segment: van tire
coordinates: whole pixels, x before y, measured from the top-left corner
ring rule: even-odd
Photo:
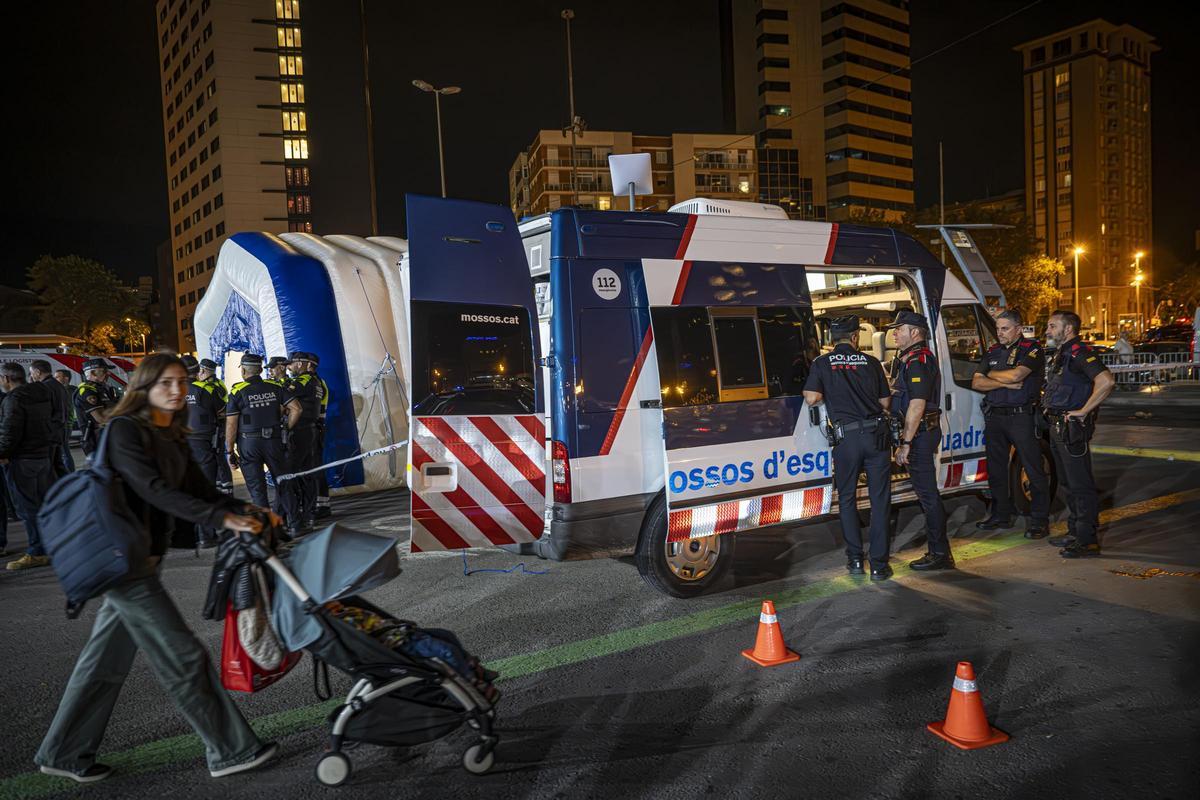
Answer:
[[[1014,505],[1018,514],[1027,515],[1031,512],[1031,499],[1025,488],[1026,481],[1024,469],[1018,456],[1014,449],[1011,454],[1010,462],[1009,485],[1012,492]],[[1052,504],[1057,492],[1058,482],[1057,472],[1052,450],[1048,442],[1039,438],[1038,443],[1042,454],[1043,466],[1047,473],[1050,499]]]
[[[687,580],[672,569],[667,553],[667,511],[665,495],[659,495],[650,505],[642,524],[634,557],[639,574],[650,587],[664,594],[678,598],[689,598],[701,595],[720,585],[728,573],[734,558],[736,534],[727,534],[696,540],[694,547],[704,547],[715,559],[711,567],[701,578]]]

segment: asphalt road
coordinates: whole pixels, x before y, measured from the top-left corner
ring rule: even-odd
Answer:
[[[461,555],[405,558],[403,575],[369,595],[376,604],[425,624],[449,627],[502,674],[497,766],[487,777],[468,776],[458,762],[472,738],[464,731],[402,753],[363,745],[351,753],[356,771],[343,794],[357,798],[468,797],[1194,797],[1200,795],[1200,525],[1200,461],[1200,429],[1119,424],[1114,420],[1098,447],[1175,449],[1176,461],[1103,453],[1094,460],[1103,492],[1105,557],[1066,563],[1049,545],[1012,535],[967,536],[984,507],[976,497],[947,502],[960,569],[927,577],[899,570],[895,581],[874,585],[844,576],[836,526],[821,524],[743,537],[732,580],[726,590],[691,602],[669,599],[646,589],[630,562],[611,560],[564,563],[525,561],[528,571],[465,573]],[[311,774],[323,739],[307,658],[281,684],[238,701],[256,726],[282,744],[282,757],[267,770],[214,782],[207,776],[197,744],[141,659],[134,665],[100,756],[122,773],[83,791],[31,773],[31,757],[50,719],[91,620],[66,621],[52,573],[0,573],[3,722],[0,755],[0,796],[296,798],[330,796]],[[991,722],[1012,735],[1011,742],[977,752],[960,752],[926,732],[924,725],[943,716],[958,660],[972,661]],[[176,551],[165,572],[167,585],[203,640],[216,652],[221,626],[198,618],[210,559]],[[787,644],[804,656],[795,664],[762,670],[738,655],[753,644],[759,601],[774,598]],[[406,497],[399,492],[335,501],[340,517],[352,526],[406,535]],[[904,509],[894,547],[896,565],[920,554],[920,519]],[[468,568],[512,569],[521,559],[499,551],[472,551]]]

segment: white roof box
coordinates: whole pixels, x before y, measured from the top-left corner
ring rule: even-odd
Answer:
[[[768,219],[788,219],[786,212],[780,207],[776,205],[749,202],[702,198],[694,198],[676,204],[669,209],[670,212],[702,215],[714,215]]]

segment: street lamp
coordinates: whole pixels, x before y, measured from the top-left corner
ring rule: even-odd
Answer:
[[[1076,313],[1080,312],[1079,293],[1079,258],[1085,251],[1082,246],[1076,245],[1073,250],[1074,256],[1074,308]]]
[[[441,182],[441,195],[444,199],[447,195],[445,178],[442,133],[440,114],[440,95],[452,95],[461,92],[461,88],[456,86],[449,86],[439,89],[427,82],[419,79],[411,81],[414,86],[424,92],[433,93],[435,98],[435,109],[437,124],[439,163]]]
[[[1144,326],[1140,303],[1140,287],[1144,279],[1145,275],[1138,270],[1135,275],[1131,284],[1135,287],[1135,306],[1137,317],[1139,334],[1144,333]]]

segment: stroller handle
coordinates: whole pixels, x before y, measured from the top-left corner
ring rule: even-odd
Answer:
[[[294,575],[273,552],[268,549],[257,536],[247,532],[239,532],[239,541],[256,558],[263,561],[288,588],[304,605],[306,609],[315,606],[313,599]]]

